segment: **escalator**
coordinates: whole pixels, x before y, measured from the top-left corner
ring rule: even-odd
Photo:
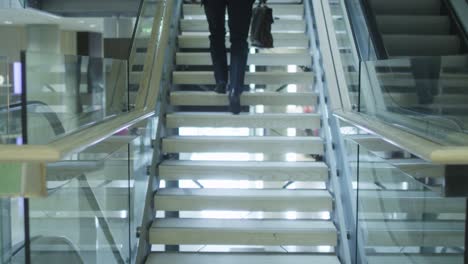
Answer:
[[[382,117],[388,121],[405,127],[413,133],[425,136],[436,142],[441,142],[441,138],[448,140],[444,134],[455,132],[463,134],[467,132],[467,117],[468,107],[465,103],[468,99],[465,88],[468,80],[468,58],[466,54],[468,50],[467,26],[463,15],[468,9],[468,4],[463,2],[439,0],[421,1],[393,1],[368,0],[362,1],[368,23],[370,35],[370,40],[373,44],[377,60],[361,63],[361,70],[371,76],[371,86],[380,87],[378,92],[374,94],[374,98],[368,97],[363,99],[368,105],[374,100],[375,109],[370,109],[366,106],[360,109],[364,112]],[[427,131],[426,126],[433,126],[437,132]],[[450,144],[461,144],[459,140],[450,140]]]
[[[451,6],[449,1],[441,0],[385,1],[383,0],[368,0],[376,21],[378,30],[383,42],[388,58],[415,56],[443,56],[463,54],[467,52],[466,36]],[[385,59],[384,56],[379,59]]]

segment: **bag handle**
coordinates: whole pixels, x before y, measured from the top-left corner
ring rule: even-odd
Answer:
[[[268,0],[259,0],[258,6],[265,5],[266,5],[267,1]]]

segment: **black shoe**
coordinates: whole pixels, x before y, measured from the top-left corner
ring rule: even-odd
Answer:
[[[230,110],[234,115],[238,115],[241,111],[240,96],[240,95],[232,91],[230,91],[229,96]]]
[[[221,94],[226,94],[226,84],[224,83],[219,83],[221,84],[216,84],[216,86],[214,90],[216,93]]]

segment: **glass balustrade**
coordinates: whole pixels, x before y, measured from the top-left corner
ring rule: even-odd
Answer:
[[[468,96],[466,88],[468,84],[468,56],[449,56],[445,57],[419,57],[363,62],[361,66],[361,81],[360,90],[361,112],[376,117],[433,141],[445,145],[457,146],[468,144],[468,103]]]
[[[148,56],[153,47],[150,44],[153,30],[161,31],[161,20],[155,21],[155,17],[161,18],[162,16],[164,4],[162,1],[158,1],[144,0],[142,3],[141,10],[136,22],[129,61],[130,73],[129,83],[130,93],[130,106],[135,107],[137,96],[142,84],[147,85],[149,83],[143,84],[141,77],[146,69],[147,70],[154,65],[154,57]],[[146,99],[146,95],[141,97]],[[151,62],[151,65],[146,63]],[[152,28],[155,26],[156,24],[156,28]]]
[[[153,152],[152,144],[156,135],[157,119],[147,118],[138,124],[120,131],[103,141],[53,163],[46,164],[47,197],[1,199],[0,204],[2,212],[0,219],[0,258],[2,263],[24,263],[31,259],[36,263],[135,263],[142,239],[139,232],[148,220],[147,205],[152,197],[153,187],[151,180]],[[32,52],[23,52],[21,62],[12,63],[5,57],[0,57],[0,144],[13,144],[46,145],[58,139],[120,116],[131,111],[138,93],[148,50],[155,16],[162,16],[162,2],[143,0],[132,40],[132,53],[128,62],[119,60]]]
[[[24,107],[23,123],[27,132],[27,144],[46,144],[61,136],[71,133],[95,123],[114,117],[123,112],[128,112],[127,65],[126,61],[78,56],[29,52],[25,52],[23,56],[23,69],[21,78],[25,80],[22,89],[23,97],[22,106],[15,110],[20,111]]]
[[[144,221],[145,202],[151,189],[148,168],[152,162],[153,152],[151,145],[157,124],[155,119],[149,119],[142,124],[123,130],[104,141],[72,155],[61,161],[47,164],[47,197],[29,198],[27,208],[20,199],[2,200],[2,213],[0,234],[2,238],[1,255],[4,259],[11,258],[17,263],[25,263],[27,256],[35,263],[134,263],[139,243],[137,231]],[[30,232],[25,236],[23,229],[26,224]],[[23,242],[28,240],[29,244]]]
[[[0,57],[0,144],[21,144],[22,135],[21,134],[21,91],[22,90],[21,67],[21,63],[12,61],[7,57]]]
[[[353,187],[352,198],[356,207],[355,219],[357,226],[353,240],[359,250],[353,252],[359,263],[377,264],[386,263],[409,263],[414,264],[433,263],[464,264],[464,251],[466,200],[462,198],[447,198],[440,195],[443,182],[443,167],[428,163],[389,145],[384,142],[377,143],[380,139],[342,121],[340,129],[346,148],[351,180]]]

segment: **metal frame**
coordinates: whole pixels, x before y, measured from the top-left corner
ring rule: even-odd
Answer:
[[[151,245],[149,242],[149,231],[157,210],[157,206],[154,202],[154,193],[159,188],[158,167],[164,158],[164,154],[162,151],[162,138],[166,136],[165,121],[169,97],[168,95],[171,88],[172,78],[171,74],[174,66],[174,57],[177,46],[178,27],[179,19],[182,9],[182,0],[167,0],[168,5],[172,5],[169,16],[169,25],[162,24],[164,28],[168,28],[167,35],[163,41],[167,41],[167,47],[163,50],[165,55],[161,58],[163,67],[160,74],[161,78],[160,88],[158,91],[158,101],[154,103],[157,120],[157,128],[155,137],[153,140],[153,159],[150,171],[150,182],[145,203],[145,211],[143,221],[139,228],[139,243],[137,255],[135,263],[144,263],[151,252]]]
[[[328,123],[329,118],[328,101],[325,87],[327,84],[327,77],[331,78],[332,82],[337,80],[331,76],[327,75],[326,71],[323,67],[322,62],[332,58],[322,58],[323,48],[329,47],[327,40],[321,39],[318,33],[315,29],[323,26],[324,20],[319,21],[321,17],[316,15],[320,12],[321,4],[320,0],[309,0],[305,2],[307,23],[309,26],[309,36],[311,40],[311,49],[314,53],[312,54],[313,58],[314,71],[317,77],[315,85],[319,96],[319,103],[322,116],[322,132],[325,139],[325,159],[329,168],[329,186],[334,198],[334,214],[332,218],[338,230],[339,240],[338,238],[337,254],[343,264],[357,263],[353,260],[352,253],[353,246],[349,238],[350,230],[345,220],[346,214],[345,208],[349,207],[342,198],[342,188],[338,181],[337,166],[332,139],[331,130]],[[311,13],[315,11],[315,24]],[[325,53],[324,56],[329,53]],[[351,201],[351,199],[346,200]]]

